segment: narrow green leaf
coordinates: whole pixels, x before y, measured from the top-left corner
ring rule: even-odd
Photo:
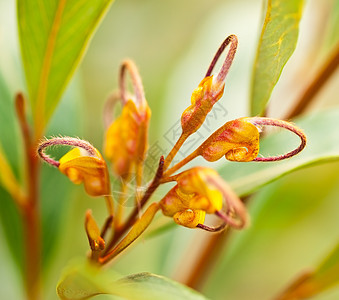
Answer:
[[[263,115],[273,89],[277,82],[284,66],[294,51],[297,42],[299,27],[299,22],[302,14],[303,0],[268,0],[267,5],[267,9],[265,19],[260,38],[253,70],[253,74],[251,90],[251,116]]]
[[[87,299],[102,294],[107,294],[121,297],[118,299],[139,300],[156,300],[160,299],[165,300],[179,299],[192,300],[203,300],[207,298],[187,287],[162,276],[147,273],[143,273],[131,275],[118,280],[116,274],[106,269],[99,269],[94,266],[84,262],[76,265],[69,268],[57,286],[57,293],[60,298],[64,300],[74,300]]]
[[[3,150],[4,154],[16,176],[19,177],[19,171],[22,161],[18,158],[22,157],[20,147],[20,136],[16,122],[16,119],[14,107],[14,98],[9,89],[6,85],[1,74],[0,75],[0,143]],[[7,244],[16,266],[22,274],[23,270],[23,233],[20,215],[13,200],[5,189],[1,185],[1,179],[0,182],[0,220],[6,240],[2,242]]]
[[[335,247],[322,263],[320,264],[314,272],[306,272],[297,278],[278,298],[279,300],[306,299],[322,292],[327,289],[339,284],[339,243]]]
[[[44,0],[40,1],[18,0],[17,4],[18,14],[18,21],[21,49],[25,71],[29,95],[34,115],[35,127],[41,129],[40,127],[45,125],[52,114],[67,84],[74,72],[83,56],[95,29],[113,0],[99,0],[95,1],[77,0]]]
[[[301,153],[294,157],[280,162],[269,162],[265,163],[255,162],[243,163],[231,162],[227,163],[221,168],[220,173],[231,185],[240,197],[249,194],[255,191],[260,187],[287,174],[299,169],[309,166],[339,159],[339,136],[337,130],[339,115],[339,109],[332,109],[330,110],[317,112],[300,119],[296,120],[296,124],[304,131],[308,139],[306,147]],[[261,148],[260,153],[264,155],[266,151],[271,155],[285,153],[297,146],[299,142],[298,138],[294,138],[291,134],[284,131],[279,131],[278,133],[267,136],[260,144]]]

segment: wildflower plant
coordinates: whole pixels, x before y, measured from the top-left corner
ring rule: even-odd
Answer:
[[[105,107],[112,108],[120,100],[122,104],[122,112],[107,128],[104,147],[106,156],[110,162],[115,175],[121,179],[121,193],[116,210],[114,210],[114,200],[111,192],[108,167],[97,149],[84,140],[68,137],[60,137],[43,140],[38,147],[38,153],[45,162],[57,168],[75,184],[83,183],[86,191],[90,196],[103,196],[106,200],[108,211],[107,219],[101,222],[104,229],[100,230],[90,211],[86,212],[85,227],[91,251],[90,259],[101,265],[107,264],[136,240],[148,228],[159,209],[165,216],[173,218],[174,222],[181,226],[215,232],[221,231],[228,227],[239,229],[246,227],[249,222],[248,214],[242,201],[215,170],[205,167],[195,167],[175,173],[199,155],[211,163],[223,157],[230,161],[245,162],[249,161],[268,162],[286,159],[298,154],[306,145],[306,137],[300,128],[286,121],[259,117],[241,118],[228,122],[216,131],[194,151],[172,167],[171,162],[186,140],[200,128],[213,106],[221,97],[224,91],[226,76],[230,68],[236,52],[238,41],[236,35],[230,35],[221,45],[212,61],[204,78],[192,94],[191,104],[183,113],[181,117],[182,134],[168,155],[159,157],[159,164],[153,179],[143,194],[140,190],[143,183],[143,166],[147,153],[149,120],[151,113],[145,98],[144,91],[139,73],[134,63],[129,60],[122,63],[120,73],[119,91],[114,93],[108,99],[109,103]],[[271,157],[259,156],[260,133],[264,125],[276,126],[289,130],[301,138],[300,147],[285,154]],[[126,219],[122,210],[124,203],[127,183],[131,178],[131,174],[135,174],[135,207]],[[46,154],[47,147],[57,145],[71,146],[75,147],[57,161]],[[151,196],[160,185],[173,181],[177,183],[160,201],[149,204]],[[228,45],[230,46],[223,64],[218,73],[212,75],[215,64]],[[213,214],[220,219],[220,225],[215,227],[204,223],[206,214]],[[127,91],[125,80],[127,70],[130,74],[134,92]]]
[[[180,300],[189,295],[189,299],[205,299],[201,295],[166,279],[149,274],[138,274],[118,280],[117,274],[109,273],[105,266],[117,260],[149,227],[156,217],[171,219],[172,224],[213,234],[227,232],[231,229],[242,230],[250,226],[250,216],[243,196],[250,194],[251,190],[241,193],[215,169],[205,166],[186,166],[200,156],[208,163],[221,160],[228,161],[238,168],[245,164],[273,165],[280,161],[289,160],[305,149],[307,139],[303,129],[288,120],[297,114],[293,113],[285,120],[270,118],[264,112],[271,92],[278,79],[284,65],[294,50],[298,25],[302,9],[302,1],[295,1],[289,5],[281,3],[282,12],[275,12],[276,7],[268,0],[267,12],[255,64],[254,73],[253,99],[262,94],[260,100],[253,100],[251,116],[244,116],[231,120],[227,120],[198,146],[178,161],[174,160],[182,148],[203,125],[216,103],[223,100],[227,77],[237,52],[238,38],[233,33],[224,40],[213,58],[197,88],[193,90],[189,105],[180,115],[181,134],[170,151],[159,155],[157,165],[152,172],[152,180],[146,181],[145,163],[149,153],[149,133],[151,118],[151,108],[148,104],[141,77],[135,63],[128,58],[121,63],[116,90],[110,94],[104,106],[103,121],[105,128],[103,145],[94,146],[89,142],[76,136],[46,135],[46,127],[60,96],[91,37],[98,21],[103,15],[112,1],[99,1],[95,4],[82,2],[78,4],[61,1],[51,9],[54,15],[50,25],[50,33],[42,32],[43,45],[36,46],[42,41],[28,39],[45,18],[33,12],[38,3],[30,4],[24,0],[18,0],[19,28],[22,52],[28,87],[29,103],[23,93],[17,93],[15,100],[16,115],[22,135],[25,157],[25,184],[21,185],[0,147],[0,183],[11,197],[21,214],[25,230],[25,286],[28,299],[40,299],[41,281],[41,228],[39,212],[39,170],[41,161],[54,168],[52,172],[59,172],[75,185],[80,185],[90,197],[102,198],[107,208],[106,216],[102,219],[94,218],[95,213],[89,208],[84,214],[84,235],[88,238],[89,249],[86,262],[69,269],[62,277],[57,287],[57,294],[62,299],[86,299],[101,294],[109,294],[128,299],[159,299],[166,296],[161,287],[166,286],[169,296],[177,294]],[[338,264],[327,268],[328,261],[332,261],[338,252],[337,246],[319,268],[306,276],[305,287],[299,280],[280,295],[282,299],[293,299],[315,294],[337,282],[330,276]],[[261,154],[262,139],[268,134],[265,127],[275,127],[294,135],[298,141],[297,147],[267,156]],[[289,25],[294,29],[273,37],[284,51],[278,54],[264,53],[265,36],[272,25],[270,16],[275,14],[283,19],[290,14],[295,16]],[[69,28],[74,24],[69,14],[88,17],[85,21],[77,20],[81,25],[76,41],[71,41]],[[272,62],[274,71],[272,78],[266,79],[266,74],[255,71],[262,62]],[[133,206],[128,210],[125,206],[128,186],[133,183]],[[310,291],[307,285],[317,286],[317,276],[326,278],[324,285]],[[156,290],[153,294],[144,286],[137,286],[143,280],[154,285]],[[56,156],[52,149],[58,147],[68,149],[62,156]],[[160,186],[169,187],[160,197],[153,197]],[[296,169],[313,162],[300,162]],[[118,180],[119,187],[112,186],[113,178]],[[116,117],[116,106],[121,106],[120,114]],[[32,121],[27,111],[28,104],[32,112]],[[62,61],[65,65],[61,71],[57,67]],[[74,44],[72,50],[67,48],[67,42]],[[293,46],[284,48],[288,39]],[[264,184],[276,178],[268,176]],[[257,85],[265,86],[258,93]],[[39,51],[45,51],[42,58],[38,55]],[[44,2],[43,8],[47,11],[49,6]],[[220,60],[220,70],[215,70]],[[324,84],[320,78],[318,84]]]

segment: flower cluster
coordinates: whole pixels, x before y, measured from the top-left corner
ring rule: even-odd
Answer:
[[[115,174],[121,181],[121,195],[117,202],[117,207],[113,206],[114,200],[112,195],[108,168],[99,151],[87,142],[76,138],[64,137],[53,138],[42,141],[38,149],[39,156],[51,165],[56,167],[75,184],[83,183],[87,193],[92,196],[101,196],[105,198],[108,209],[108,216],[101,231],[89,210],[86,214],[85,227],[91,250],[91,259],[101,264],[107,263],[132,243],[149,225],[157,212],[161,211],[164,216],[171,217],[176,224],[189,228],[196,228],[213,232],[220,231],[228,227],[240,229],[248,225],[249,218],[244,204],[215,170],[205,167],[194,167],[179,173],[175,173],[196,157],[201,156],[210,163],[224,157],[229,161],[242,162],[258,161],[265,162],[286,159],[302,151],[306,143],[306,138],[302,131],[289,122],[269,118],[255,117],[245,117],[229,121],[218,129],[190,154],[174,166],[170,166],[176,154],[187,139],[201,127],[213,106],[223,95],[226,77],[232,63],[237,47],[237,36],[231,35],[222,44],[212,61],[204,78],[192,93],[191,104],[182,114],[181,119],[182,134],[166,158],[159,157],[159,165],[152,182],[148,184],[145,192],[141,192],[143,183],[143,166],[147,152],[149,123],[151,112],[146,100],[138,70],[132,61],[128,60],[122,63],[119,80],[119,91],[115,92],[109,97],[104,110],[106,133],[104,148],[105,157],[110,163]],[[297,148],[285,154],[271,157],[259,157],[260,132],[263,126],[275,126],[284,128],[299,136],[301,143]],[[123,206],[127,184],[130,180],[131,174],[135,174],[135,206],[128,216],[124,215]],[[143,209],[158,186],[170,182],[177,182],[159,202],[154,202],[142,213]],[[47,147],[61,145],[74,147],[57,161],[45,153]],[[229,45],[229,50],[219,72],[212,76],[214,67],[223,52]],[[220,224],[216,226],[205,225],[205,214],[211,214],[216,216]],[[115,104],[120,101],[122,107],[120,116],[116,119],[112,118]],[[126,75],[127,71],[131,78],[133,93],[127,92]],[[111,237],[105,237],[109,231]]]

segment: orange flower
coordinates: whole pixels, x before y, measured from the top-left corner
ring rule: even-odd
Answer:
[[[122,177],[127,176],[131,171],[132,166],[144,160],[147,147],[148,129],[151,112],[147,104],[143,108],[138,108],[132,100],[128,100],[123,108],[121,116],[110,125],[106,133],[105,152],[106,157],[112,162],[115,173]]]
[[[259,152],[259,130],[256,126],[249,122],[249,118],[242,118],[230,121],[225,124],[216,131],[198,148],[197,153],[202,156],[208,161],[213,162],[225,155],[226,159],[233,161],[245,162],[254,160],[257,156]]]
[[[225,81],[227,75],[234,58],[238,42],[236,35],[231,35],[227,37],[218,50],[204,78],[193,92],[191,98],[191,104],[183,113],[181,119],[182,130],[184,136],[189,136],[199,129],[205,120],[207,115],[211,110],[213,106],[222,96],[224,91]],[[230,48],[223,64],[219,72],[215,75],[211,75],[214,67],[221,54],[229,44]]]
[[[65,174],[73,183],[78,184],[84,183],[84,186],[87,193],[92,196],[110,196],[110,181],[107,166],[99,151],[88,142],[76,138],[66,137],[57,137],[59,138],[54,138],[44,141],[39,145],[38,152],[41,158],[51,165],[58,167],[61,173]],[[67,153],[58,161],[55,160],[47,155],[44,150],[48,147],[57,145],[63,145],[76,147]]]
[[[95,155],[89,155],[84,149],[74,148],[62,157],[59,161],[59,170],[69,178],[73,183],[78,184],[84,183],[84,186],[87,193],[92,196],[104,196],[110,194],[110,189],[109,178],[106,164],[98,150],[95,149]]]
[[[203,224],[205,219],[205,214],[215,214],[222,218],[228,224],[237,228],[241,228],[247,224],[247,213],[242,203],[239,199],[230,189],[214,170],[202,167],[196,167],[178,174],[174,177],[177,182],[176,186],[172,188],[160,202],[160,207],[165,216],[173,217],[174,221],[180,225],[191,228],[196,228],[199,224]],[[222,211],[224,198],[226,201],[226,207],[229,213],[239,216],[240,222],[234,220],[233,217],[226,216]]]
[[[207,115],[211,110],[214,104],[222,97],[224,90],[224,85],[223,85],[217,89],[215,87],[213,84],[213,76],[209,76],[204,78],[200,83],[198,87],[193,92],[191,98],[191,104],[183,113],[181,119],[182,130],[184,135],[190,135],[197,131],[201,126],[205,120]]]
[[[120,86],[121,90],[119,95],[110,100],[115,102],[119,97],[122,102],[123,106],[121,115],[115,120],[109,124],[106,134],[105,143],[104,147],[106,156],[112,163],[115,173],[125,179],[129,176],[134,166],[136,166],[139,179],[141,178],[141,165],[145,158],[147,148],[149,120],[150,120],[151,112],[144,95],[142,84],[137,68],[132,61],[127,60],[121,65]],[[124,77],[126,69],[130,72],[135,93],[135,97],[129,96],[126,92]],[[112,113],[109,111],[104,114]],[[110,108],[111,104],[106,106]]]

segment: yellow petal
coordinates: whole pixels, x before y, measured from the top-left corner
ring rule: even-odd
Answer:
[[[85,223],[85,228],[89,242],[90,246],[93,251],[97,251],[102,250],[105,248],[105,242],[101,236],[100,231],[96,223],[96,222],[92,216],[90,209],[86,214]]]
[[[24,193],[21,187],[14,174],[10,165],[7,160],[3,151],[1,147],[0,148],[0,183],[7,191],[12,197],[14,199],[19,203],[17,204],[23,205],[26,201]]]
[[[257,157],[259,150],[259,131],[257,127],[246,120],[246,118],[242,118],[233,120],[225,124],[211,135],[198,149],[198,154],[204,157],[208,161],[214,162],[224,156],[229,160],[242,162],[251,161]]]
[[[137,108],[135,104],[132,100],[128,100],[122,110],[121,116],[114,121],[107,130],[105,141],[105,156],[112,162],[115,173],[120,176],[124,177],[130,173],[132,165],[145,159],[145,155],[147,147],[149,121],[151,112],[147,104],[141,108]]]
[[[181,120],[182,129],[184,134],[188,135],[192,134],[199,129],[205,120],[206,116],[211,110],[214,104],[220,99],[223,94],[224,88],[224,84],[215,91],[213,84],[213,76],[209,76],[204,78],[200,83],[198,87],[193,91],[191,98],[191,105],[184,111],[182,115]]]
[[[110,185],[108,172],[107,167],[105,162],[98,151],[96,149],[96,156],[86,156],[89,155],[85,151],[78,148],[74,148],[62,157],[59,161],[59,170],[64,174],[69,177],[70,180],[76,184],[84,183],[84,186],[87,193],[92,196],[102,196],[110,194]]]
[[[164,215],[172,217],[178,212],[189,208],[189,206],[184,204],[185,200],[180,197],[181,196],[180,192],[179,195],[177,192],[178,188],[177,184],[174,188],[172,188],[160,202],[160,208],[161,208]]]
[[[179,225],[184,226],[190,228],[196,228],[198,224],[203,224],[205,219],[205,212],[201,210],[185,210],[187,211],[183,211],[176,213],[173,217],[174,221]]]
[[[221,191],[210,182],[209,178],[214,177],[219,177],[218,173],[214,170],[209,168],[200,167],[196,167],[184,172],[178,176],[177,181],[179,186],[182,193],[190,194],[190,196],[193,192],[196,196],[191,199],[189,203],[189,208],[194,209],[198,209],[203,210],[207,213],[214,213],[222,208],[223,198]]]

